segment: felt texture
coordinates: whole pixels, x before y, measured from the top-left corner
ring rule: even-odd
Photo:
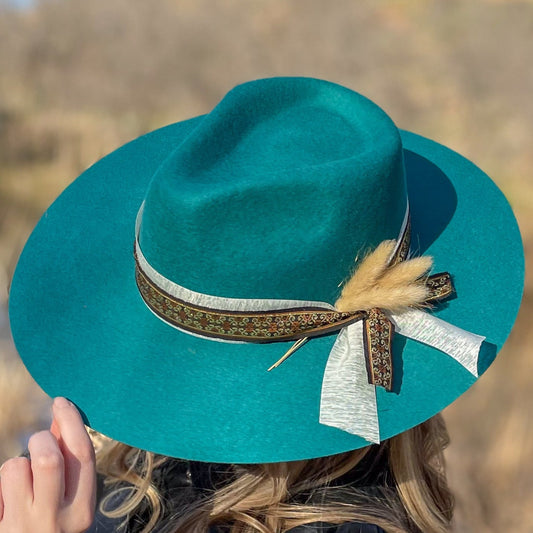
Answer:
[[[334,454],[366,445],[364,439],[318,423],[322,375],[336,335],[312,339],[273,372],[266,371],[293,343],[231,344],[194,337],[168,326],[148,310],[135,287],[133,249],[136,215],[143,200],[147,200],[141,228],[141,248],[151,263],[166,276],[190,289],[224,297],[313,299],[334,302],[340,293],[339,284],[352,274],[355,256],[398,234],[405,210],[405,186],[411,209],[413,251],[434,256],[434,271],[449,271],[453,277],[458,297],[432,310],[439,318],[487,338],[480,355],[480,374],[489,366],[511,330],[521,299],[524,271],[523,252],[518,228],[509,204],[491,179],[468,160],[440,144],[408,132],[398,132],[388,117],[366,98],[334,84],[302,78],[279,78],[254,82],[235,88],[210,114],[161,128],[121,147],[84,172],[48,209],[29,239],[19,261],[10,290],[10,318],[14,340],[27,369],[50,396],[65,395],[79,407],[91,427],[126,444],[167,455],[201,461],[243,463],[294,460]],[[475,378],[450,357],[436,350],[396,334],[393,344],[395,369],[393,392],[377,389],[381,438],[388,438],[423,421],[444,408],[473,384]]]
[[[165,162],[154,176],[147,193],[139,241],[147,261],[165,277],[193,291],[223,297],[315,300],[334,303],[339,294],[339,284],[353,267],[356,253],[398,236],[407,205],[400,135],[390,118],[372,102],[338,85],[307,79],[270,79],[241,85],[232,90]]]

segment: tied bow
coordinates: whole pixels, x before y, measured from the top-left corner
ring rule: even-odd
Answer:
[[[427,344],[444,352],[459,362],[477,378],[477,361],[480,347],[484,338],[451,325],[422,310],[452,295],[454,291],[451,276],[446,272],[427,276],[433,260],[425,256],[407,259],[409,234],[398,246],[394,241],[384,241],[373,252],[363,259],[355,272],[345,285],[335,307],[340,311],[365,310],[363,320],[348,325],[341,330],[330,353],[324,375],[321,398],[320,422],[362,437],[370,442],[380,443],[379,424],[375,387],[380,386],[390,392],[393,386],[393,374],[392,340],[395,331],[405,336]]]
[[[404,313],[410,308],[426,308],[453,295],[455,291],[450,274],[446,272],[430,275],[426,275],[432,265],[432,257],[425,256],[408,259],[410,240],[410,224],[407,218],[406,230],[399,241],[383,241],[376,249],[361,260],[353,275],[345,284],[340,297],[335,304],[335,309],[343,314],[360,317],[363,325],[362,337],[365,360],[369,384],[380,386],[391,392],[393,384],[392,341],[396,327],[387,313]],[[309,336],[300,339],[286,352],[284,356],[268,369],[269,371],[278,366],[306,342]]]
[[[392,390],[393,375],[392,354],[392,343],[395,327],[387,312],[398,314],[406,311],[410,308],[428,307],[434,303],[446,299],[455,293],[450,274],[445,272],[427,276],[427,272],[431,267],[433,260],[429,257],[419,257],[407,260],[407,247],[401,245],[395,248],[395,241],[383,241],[378,248],[364,259],[352,277],[346,284],[336,304],[336,308],[341,311],[366,310],[366,315],[363,321],[363,333],[364,351],[369,383],[384,387],[388,392]]]

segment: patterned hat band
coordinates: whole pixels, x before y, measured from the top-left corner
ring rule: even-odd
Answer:
[[[192,334],[225,341],[258,343],[288,341],[318,336],[335,332],[350,324],[368,317],[369,309],[352,309],[342,312],[327,303],[285,300],[262,300],[225,298],[206,295],[189,290],[165,278],[150,265],[143,254],[136,237],[134,254],[136,267],[136,280],[139,291],[148,308],[161,319],[172,326]],[[445,273],[427,277],[426,282],[428,292],[425,303],[445,298],[453,293],[453,286],[449,274]],[[407,259],[410,245],[410,223],[408,209],[394,250],[388,262],[389,266],[394,265]]]
[[[451,276],[447,272],[428,275],[431,258],[409,258],[411,230],[408,208],[397,241],[385,241],[360,262],[353,276],[347,281],[335,306],[325,302],[293,300],[227,298],[202,294],[178,285],[157,272],[145,258],[139,244],[139,230],[144,205],[140,207],[137,219],[134,251],[137,287],[147,307],[162,321],[188,334],[222,342],[261,343],[297,341],[276,366],[309,338],[334,333],[338,334],[326,366],[321,399],[320,422],[361,436],[371,442],[379,442],[379,427],[374,386],[381,386],[390,392],[393,388],[392,341],[395,332],[435,347],[457,360],[473,374],[477,376],[477,358],[483,338],[455,327],[420,309],[454,294]],[[360,279],[366,270],[381,272],[376,279]],[[349,397],[350,383],[358,383],[355,400]],[[407,301],[389,301],[398,292],[400,300],[410,294]],[[364,264],[381,260],[378,266],[368,269]],[[367,294],[379,293],[382,284],[381,295],[369,300]]]

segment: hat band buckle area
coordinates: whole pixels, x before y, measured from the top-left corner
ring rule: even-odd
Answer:
[[[395,332],[429,345],[451,356],[477,378],[477,363],[480,347],[485,338],[454,326],[420,309],[451,296],[454,292],[451,276],[446,272],[428,275],[431,257],[409,259],[410,235],[410,221],[408,208],[398,241],[386,241],[362,261],[334,306],[324,302],[289,300],[224,298],[195,292],[172,282],[153,269],[142,253],[138,239],[143,204],[137,216],[134,252],[136,281],[139,292],[146,305],[161,321],[188,334],[220,342],[247,343],[296,342],[268,371],[278,366],[311,338],[338,332],[326,366],[321,393],[320,422],[362,437],[370,442],[380,442],[375,386],[381,386],[391,392],[393,384],[392,340]],[[361,283],[362,263],[374,261],[373,256],[385,254],[385,259],[377,269],[382,271],[382,279],[391,278],[387,294],[393,294],[398,280],[419,295],[405,304],[381,305],[379,294],[374,306],[363,298],[367,305],[362,309],[350,307],[350,292],[355,293],[368,282],[368,278]],[[368,293],[375,292],[381,282],[371,279]],[[404,280],[406,271],[414,268],[414,279]],[[390,273],[399,265],[400,275]],[[376,272],[376,266],[372,264],[371,271]]]

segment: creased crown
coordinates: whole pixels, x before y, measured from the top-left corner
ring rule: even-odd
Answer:
[[[209,113],[157,171],[147,192],[140,234],[140,245],[146,258],[155,269],[176,283],[195,291],[224,297],[316,300],[334,302],[339,292],[339,285],[353,270],[355,257],[384,240],[397,238],[404,218],[407,202],[401,141],[397,128],[381,109],[363,96],[332,83],[306,78],[274,78],[247,83],[236,87]]]

